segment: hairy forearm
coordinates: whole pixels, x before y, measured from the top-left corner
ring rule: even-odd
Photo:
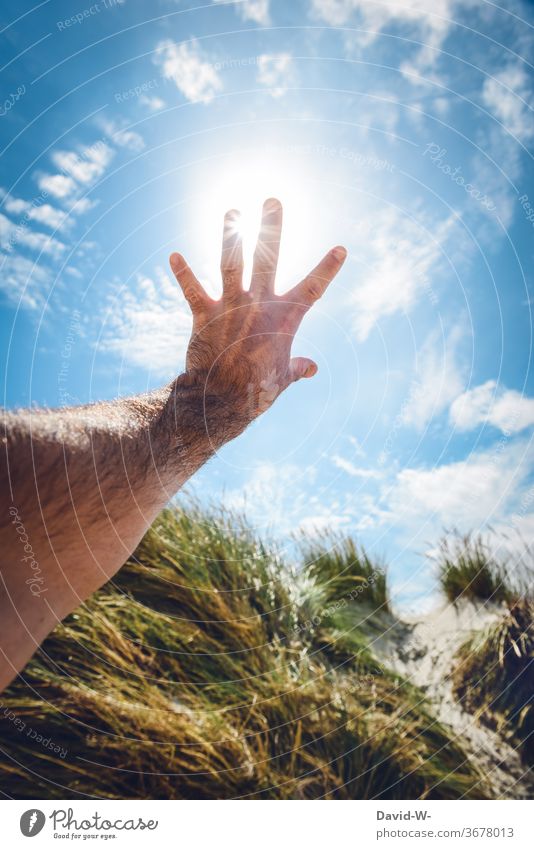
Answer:
[[[0,592],[0,611],[3,655],[0,659],[0,689],[18,672],[53,626],[107,580],[120,568],[164,504],[221,445],[241,432],[249,420],[245,410],[229,395],[208,393],[203,375],[183,375],[168,387],[149,395],[69,409],[28,411],[18,414],[6,414],[2,471],[3,482],[0,509],[0,538],[2,545]]]

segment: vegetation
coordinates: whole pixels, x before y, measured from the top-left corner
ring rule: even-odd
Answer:
[[[373,656],[372,622],[381,616],[394,620],[388,609],[385,576],[351,540],[322,539],[319,545],[304,547],[304,568],[293,572],[236,517],[223,513],[208,515],[194,509],[164,511],[118,576],[57,627],[18,679],[0,698],[1,792],[16,798],[320,798],[486,798],[483,778],[451,733],[434,719],[420,692],[382,667]]]
[[[475,635],[461,647],[453,677],[453,688],[456,697],[466,710],[475,713],[479,721],[503,733],[520,752],[524,762],[531,767],[534,763],[534,601],[527,597],[511,604],[507,613],[500,621],[481,634]]]
[[[500,605],[503,615],[488,628],[474,633],[459,649],[453,673],[453,692],[465,710],[473,713],[481,723],[498,730],[519,750],[524,761],[531,766],[534,762],[534,606],[532,572],[530,564],[532,552],[527,548],[513,561],[504,562],[497,560],[483,539],[453,535],[445,538],[440,545],[439,568],[442,589],[446,597],[455,604],[460,599]]]
[[[461,599],[465,600],[497,603],[508,603],[521,591],[515,586],[508,567],[494,558],[489,547],[481,537],[462,536],[452,534],[446,536],[440,544],[438,560],[439,579],[443,593],[450,602],[455,603]]]

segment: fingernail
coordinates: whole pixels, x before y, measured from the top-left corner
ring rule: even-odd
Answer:
[[[338,261],[343,261],[348,253],[345,248],[341,246],[336,246],[338,247],[333,248],[331,252],[334,258]]]
[[[272,212],[276,210],[281,207],[281,202],[276,198],[272,197],[265,200],[264,204],[264,208],[268,211]]]
[[[304,374],[305,378],[310,378],[314,376],[317,372],[317,366],[314,364],[310,364],[306,370]]]

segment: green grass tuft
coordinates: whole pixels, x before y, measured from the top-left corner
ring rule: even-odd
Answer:
[[[517,591],[513,584],[510,573],[506,565],[496,560],[482,538],[478,537],[452,535],[444,538],[440,544],[438,559],[438,569],[441,588],[447,599],[453,603],[461,599],[473,601],[500,603],[507,603],[517,596]]]

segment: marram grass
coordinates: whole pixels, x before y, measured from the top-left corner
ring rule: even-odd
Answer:
[[[242,520],[221,512],[212,516],[193,509],[164,511],[120,573],[57,628],[11,687],[0,698],[0,792],[13,798],[165,798],[360,799],[486,798],[484,779],[455,738],[433,717],[420,692],[382,667],[373,657],[369,625],[377,615],[389,617],[385,577],[351,541],[328,539],[305,549],[303,569],[294,573],[250,532]]]
[[[475,714],[480,722],[498,730],[518,749],[525,764],[534,767],[534,600],[526,597],[512,603],[504,616],[484,632],[476,635],[463,644],[459,651],[453,677],[453,692],[465,709]]]
[[[509,570],[505,564],[498,561],[493,555],[489,547],[481,537],[463,536],[453,533],[444,537],[440,544],[438,559],[438,571],[441,588],[445,596],[453,604],[461,600],[496,604],[508,602],[516,595],[517,591]]]

